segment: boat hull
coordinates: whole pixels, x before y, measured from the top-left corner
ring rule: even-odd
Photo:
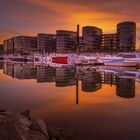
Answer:
[[[107,66],[115,66],[128,67],[136,67],[138,63],[136,62],[108,62],[104,64]]]
[[[68,57],[66,56],[62,57],[64,56],[59,56],[61,57],[52,57],[52,63],[67,64],[68,64]]]

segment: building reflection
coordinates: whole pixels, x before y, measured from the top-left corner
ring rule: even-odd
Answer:
[[[14,78],[14,64],[10,62],[5,62],[3,66],[3,73],[9,76]]]
[[[117,96],[119,96],[125,98],[131,98],[135,97],[135,79],[130,78],[118,77],[117,76],[116,88],[116,92]]]
[[[44,83],[51,82],[55,83],[56,87],[66,87],[75,85],[76,100],[76,104],[80,103],[78,102],[79,97],[79,81],[81,81],[81,90],[85,92],[94,92],[100,89],[101,89],[102,85],[107,84],[107,85],[116,86],[116,95],[125,98],[131,98],[135,97],[135,78],[128,78],[122,74],[123,75],[117,76],[115,73],[111,72],[98,71],[98,70],[92,67],[80,66],[75,67],[73,66],[63,66],[59,67],[45,66],[35,66],[27,63],[23,63],[3,62],[5,63],[0,63],[0,68],[4,67],[3,68],[3,73],[11,77],[19,79],[36,79],[38,83]]]
[[[87,69],[87,72],[86,70],[85,74],[82,79],[82,91],[87,92],[92,92],[96,91],[100,89],[102,85],[101,82],[101,77],[100,73],[96,72],[96,69],[92,69],[91,67],[91,69]]]
[[[3,64],[5,65],[4,66],[3,69],[4,73],[14,78],[21,79],[36,79],[36,68],[31,65],[27,64],[23,64],[17,63],[16,64],[7,62]]]
[[[102,84],[108,84],[112,86],[112,85],[116,85],[116,78],[117,76],[113,73],[101,72],[102,82]]]
[[[0,69],[3,69],[3,61],[0,61]]]
[[[50,66],[38,66],[37,69],[37,82],[40,83],[51,82],[55,82],[55,79],[56,69]]]
[[[76,81],[75,80],[75,67],[58,67],[60,68],[56,68],[56,87],[63,87],[75,85]]]

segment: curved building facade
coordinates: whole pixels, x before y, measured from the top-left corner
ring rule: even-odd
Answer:
[[[82,28],[82,35],[83,39],[86,44],[87,51],[99,51],[100,49],[102,37],[102,29],[92,26],[86,26]]]
[[[134,22],[122,22],[118,24],[117,27],[117,33],[118,43],[118,47],[119,51],[134,51],[136,47],[136,23]]]
[[[72,31],[62,30],[57,30],[56,33],[56,51],[59,52],[66,52],[75,50],[76,40],[77,33]]]

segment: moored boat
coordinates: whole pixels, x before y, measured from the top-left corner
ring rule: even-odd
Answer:
[[[110,66],[114,66],[129,67],[137,67],[138,65],[139,63],[140,65],[140,53],[118,53],[118,54],[113,56],[109,55],[108,55],[104,57],[100,57],[99,60],[99,61],[104,63],[105,65]]]

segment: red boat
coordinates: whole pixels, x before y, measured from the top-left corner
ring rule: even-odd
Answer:
[[[57,57],[52,57],[52,62],[55,63],[64,64],[68,64],[68,56],[59,56]]]

